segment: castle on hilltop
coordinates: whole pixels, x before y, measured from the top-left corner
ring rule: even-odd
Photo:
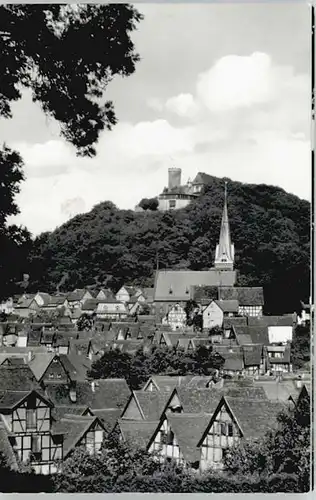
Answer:
[[[194,199],[199,196],[204,186],[210,183],[212,179],[212,177],[206,174],[199,172],[192,182],[190,178],[185,185],[181,185],[181,168],[172,167],[168,169],[168,187],[165,187],[162,193],[158,197],[158,210],[163,211],[179,209],[185,207]]]

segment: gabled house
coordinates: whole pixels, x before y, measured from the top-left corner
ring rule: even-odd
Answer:
[[[36,314],[40,309],[40,307],[33,297],[29,298],[24,298],[22,297],[16,305],[15,303],[14,309],[14,313],[20,317],[23,318],[27,318],[31,316]]]
[[[186,414],[172,414],[164,415],[158,425],[147,446],[149,453],[157,453],[161,461],[166,461],[175,460],[177,464],[182,464],[192,469],[198,470],[200,463],[200,451],[197,445],[201,438],[210,419],[211,415],[199,414]]]
[[[64,365],[61,360],[60,356],[56,354],[51,352],[46,354],[42,353],[33,354],[31,359],[28,362],[28,364],[35,376],[37,381],[45,385],[52,382],[69,383],[70,379]]]
[[[137,314],[141,307],[141,302],[139,302],[138,297],[132,296],[129,301],[126,302],[127,307],[130,315],[132,316]]]
[[[85,300],[94,298],[89,290],[83,289],[77,289],[67,295],[67,299],[70,307],[72,309],[77,308],[81,308],[81,307],[85,301]]]
[[[287,373],[292,372],[291,357],[291,349],[290,345],[270,345],[265,348],[267,355],[267,371],[272,372],[270,373],[277,374],[287,372]]]
[[[41,389],[29,367],[21,365],[12,367],[13,366],[0,367],[1,387],[0,412],[0,419],[2,423],[2,428],[6,431],[10,445],[18,458],[23,462],[29,461],[36,473],[48,474],[56,471],[55,461],[62,458],[63,436],[55,439],[51,431],[51,412],[52,404]]]
[[[120,302],[115,299],[108,299],[104,302],[99,302],[97,308],[96,313],[97,319],[119,320],[126,319],[129,314],[128,310],[126,306],[123,302]]]
[[[63,451],[63,459],[67,458],[72,451],[77,447],[83,447],[91,454],[95,454],[99,452],[103,442],[105,430],[103,424],[99,418],[95,416],[86,416],[70,414],[65,414],[55,425],[52,430],[53,436],[64,436]]]
[[[180,329],[184,329],[186,325],[187,317],[184,307],[177,303],[177,304],[172,305],[166,315],[162,320],[162,324],[165,325],[169,325],[173,331],[176,330]]]
[[[258,317],[262,316],[263,312],[264,301],[263,288],[261,287],[241,287],[219,286],[219,300],[238,300],[238,315],[245,316],[253,317]]]
[[[208,305],[204,307],[202,311],[203,321],[203,329],[205,330],[209,330],[215,327],[217,327],[221,328],[223,324],[224,314],[223,309],[219,306],[217,302],[219,301],[217,301],[212,300]]]
[[[121,415],[121,419],[126,420],[136,420],[159,421],[162,415],[169,412],[177,412],[182,411],[178,396],[176,390],[171,391],[160,391],[155,392],[139,390],[140,391],[133,391]]]
[[[34,299],[37,303],[40,308],[41,308],[49,304],[50,302],[50,295],[46,293],[41,292],[37,292],[37,294],[35,294]]]
[[[130,301],[132,297],[140,297],[142,294],[142,290],[138,287],[125,285],[120,288],[116,294],[115,297],[117,301],[126,303]],[[141,300],[139,301],[145,301],[144,297],[143,297],[139,299]]]
[[[96,299],[101,301],[106,300],[110,298],[111,299],[115,298],[115,296],[113,292],[109,289],[108,288],[104,289],[104,288],[100,290],[99,291],[96,296]]]
[[[253,344],[251,345],[243,345],[242,348],[244,367],[244,371],[245,375],[260,375],[266,372],[265,366],[265,362],[264,351],[263,346],[259,344]]]
[[[284,407],[283,403],[247,399],[224,396],[222,398],[204,431],[202,436],[197,445],[201,450],[200,455],[200,470],[203,471],[210,468],[221,469],[223,465],[223,459],[229,448],[243,439],[248,440],[255,440],[261,438],[270,430],[276,428],[277,424],[277,416]]]

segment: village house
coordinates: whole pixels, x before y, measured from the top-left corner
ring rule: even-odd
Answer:
[[[13,313],[14,309],[14,302],[12,297],[11,297],[6,300],[1,302],[0,305],[0,313],[4,313],[8,315]]]
[[[105,429],[101,419],[96,416],[87,416],[71,414],[65,414],[60,420],[56,422],[52,429],[53,435],[64,435],[65,437],[63,444],[63,459],[66,459],[72,450],[76,447],[83,446],[91,454],[97,453],[101,447],[104,439]]]
[[[186,325],[187,317],[185,309],[179,304],[175,304],[171,306],[170,306],[169,310],[166,315],[162,320],[162,324],[165,325],[169,325],[173,331],[176,330],[180,329],[184,329]]]
[[[203,320],[203,329],[209,330],[217,326],[221,328],[223,324],[224,317],[230,317],[238,315],[238,309],[239,305],[237,300],[213,300],[202,310]]]
[[[127,303],[125,302],[130,302],[131,298],[135,297],[139,298],[139,301],[145,301],[145,298],[143,297],[142,290],[138,287],[125,285],[120,288],[116,294],[115,297],[117,301]]]
[[[35,314],[39,311],[40,307],[36,301],[35,302],[34,296],[29,297],[31,298],[20,298],[18,302],[14,306],[14,314],[15,314],[22,318],[27,318]]]
[[[223,465],[223,460],[225,455],[233,445],[239,443],[242,439],[249,440],[256,440],[263,436],[270,430],[277,427],[277,416],[285,407],[283,403],[260,400],[254,400],[224,396],[221,400],[217,408],[212,416],[201,437],[195,445],[200,449],[200,469],[202,472],[209,468],[216,469],[221,469]]]
[[[77,289],[67,295],[67,297],[68,303],[71,309],[80,308],[87,299],[92,299],[94,298],[89,290],[83,289]]]
[[[113,292],[108,288],[103,288],[99,290],[95,298],[102,301],[110,298],[111,299],[115,298],[115,296]]]
[[[168,414],[160,421],[147,446],[148,453],[158,453],[161,461],[167,462],[173,460],[178,464],[182,464],[192,469],[198,470],[200,463],[200,451],[197,446],[197,444],[203,433],[210,419],[210,415],[202,414]]]
[[[123,302],[119,302],[115,299],[108,299],[105,301],[99,302],[97,307],[96,314],[96,318],[101,319],[114,320],[119,321],[127,318],[129,314],[126,306]]]
[[[219,289],[219,299],[224,301],[229,300],[236,300],[238,303],[238,315],[243,316],[251,316],[258,317],[262,316],[263,312],[264,301],[263,288],[261,287],[225,287],[221,286]]]

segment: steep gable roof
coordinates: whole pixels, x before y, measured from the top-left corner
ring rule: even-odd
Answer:
[[[64,438],[63,453],[65,459],[69,454],[80,441],[83,437],[96,422],[103,428],[102,422],[96,417],[76,415],[66,415],[58,422],[57,422],[54,428],[54,434],[62,434],[66,437]]]
[[[36,380],[40,381],[44,375],[51,363],[54,357],[56,356],[55,353],[51,353],[47,352],[48,353],[39,353],[33,354],[32,358],[31,359],[28,363],[29,366],[34,374],[36,378]]]
[[[239,305],[238,300],[225,300],[219,299],[221,300],[216,300],[214,301],[221,309],[224,313],[227,312],[227,313],[232,312],[233,314],[233,312],[237,313]]]
[[[12,365],[14,366],[2,365],[0,367],[0,391],[30,391],[34,389],[41,389],[30,367],[24,364],[25,365]]]
[[[148,421],[140,420],[136,421],[120,419],[118,423],[119,425],[120,431],[125,441],[139,448],[146,449],[150,440],[159,422],[157,421]]]
[[[246,439],[256,439],[265,435],[268,431],[276,428],[277,424],[277,415],[287,407],[280,402],[262,401],[226,397],[224,398],[236,419],[243,434]]]
[[[193,375],[181,376],[168,376],[153,375],[149,379],[144,386],[142,390],[146,390],[150,384],[152,382],[157,389],[162,392],[170,392],[176,387],[182,387],[188,385],[193,378]]]
[[[244,360],[244,363],[245,367],[250,366],[259,366],[261,363],[263,352],[263,350],[262,345],[243,345],[242,351]]]
[[[241,287],[221,286],[219,289],[219,298],[223,300],[237,300],[240,306],[263,306],[264,302],[263,287]]]
[[[185,461],[189,463],[193,463],[199,461],[200,455],[200,451],[197,445],[210,419],[210,415],[204,414],[184,414],[168,414],[167,419],[173,432],[176,437],[180,450]]]
[[[171,396],[170,392],[149,392],[140,390],[138,391],[133,391],[133,394],[141,410],[144,420],[153,421],[159,420],[169,401]]]

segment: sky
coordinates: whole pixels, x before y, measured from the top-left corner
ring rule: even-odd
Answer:
[[[110,200],[122,209],[133,209],[142,198],[157,196],[167,184],[168,168],[174,166],[182,168],[182,182],[193,179],[199,171],[243,182],[276,185],[302,198],[310,200],[310,79],[310,9],[307,4],[290,2],[275,4],[138,4],[137,8],[145,16],[132,38],[141,57],[134,74],[127,78],[114,78],[105,96],[113,101],[119,123],[110,131],[105,131],[98,142],[96,159],[78,158],[73,147],[60,137],[58,124],[46,116],[25,91],[22,99],[12,105],[13,119],[0,119],[0,138],[9,146],[19,151],[24,159],[26,180],[22,184],[17,200],[21,213],[9,221],[27,226],[34,235],[53,230],[74,215],[88,211],[99,202]]]

